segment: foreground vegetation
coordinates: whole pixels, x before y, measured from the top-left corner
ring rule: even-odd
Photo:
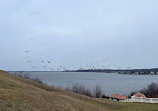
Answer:
[[[147,86],[147,87],[140,90],[131,92],[132,93],[128,96],[130,97],[134,94],[138,92],[139,92],[145,95],[146,97],[151,98],[158,98],[158,83],[152,83]]]
[[[93,98],[66,91],[56,88],[47,86],[38,82],[32,80],[21,78],[3,71],[0,71],[0,111],[157,111],[158,109],[158,105],[156,104],[136,103],[124,103],[103,99]]]

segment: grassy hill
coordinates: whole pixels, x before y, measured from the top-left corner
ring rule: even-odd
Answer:
[[[112,101],[111,100],[101,99],[92,98],[81,95],[66,91],[56,88],[47,86],[34,81],[14,76],[4,71],[0,71],[0,111],[158,111],[158,104],[154,104],[136,103],[124,103]]]

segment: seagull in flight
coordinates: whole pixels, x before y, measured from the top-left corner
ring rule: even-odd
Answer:
[[[31,61],[27,61],[29,63],[33,63]]]
[[[52,61],[50,60],[46,62],[50,63]]]
[[[46,62],[42,61],[40,62],[44,63]]]

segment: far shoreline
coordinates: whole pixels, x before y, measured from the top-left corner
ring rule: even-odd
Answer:
[[[158,68],[155,68],[151,69],[88,69],[76,70],[72,70],[58,71],[6,71],[9,72],[82,72],[87,73],[85,72],[98,73],[107,73],[112,74],[113,73],[117,74],[130,75],[158,75]]]

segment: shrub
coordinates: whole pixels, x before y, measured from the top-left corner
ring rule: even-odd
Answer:
[[[44,84],[41,79],[37,78],[32,78],[31,80],[35,81],[39,83]]]
[[[15,72],[14,75],[18,76],[23,78],[32,80],[42,84],[44,84],[41,79],[37,78],[31,78],[30,73],[29,72],[19,71],[20,72]]]
[[[146,97],[151,98],[158,98],[158,83],[152,83],[148,85],[147,88],[144,88],[140,90],[131,92],[129,96],[130,97],[134,95],[135,93],[139,92],[145,95]]]
[[[85,86],[77,84],[74,84],[74,86],[73,84],[71,88],[65,88],[68,89],[70,91],[80,94],[92,97],[91,90],[90,89],[85,87]]]
[[[15,72],[14,75],[24,78],[29,79],[31,79],[30,74],[29,72],[19,71],[20,72]]]
[[[109,99],[109,97],[104,95],[102,95],[102,98]]]
[[[80,94],[85,95],[90,97],[94,97],[98,98],[102,97],[102,92],[101,87],[97,85],[94,89],[93,92],[88,88],[83,85],[81,85],[77,83],[78,84],[75,84],[70,87],[66,87],[65,90]]]
[[[102,96],[102,90],[100,86],[98,84],[94,89],[93,91],[94,95],[94,97],[99,98],[103,97]]]

